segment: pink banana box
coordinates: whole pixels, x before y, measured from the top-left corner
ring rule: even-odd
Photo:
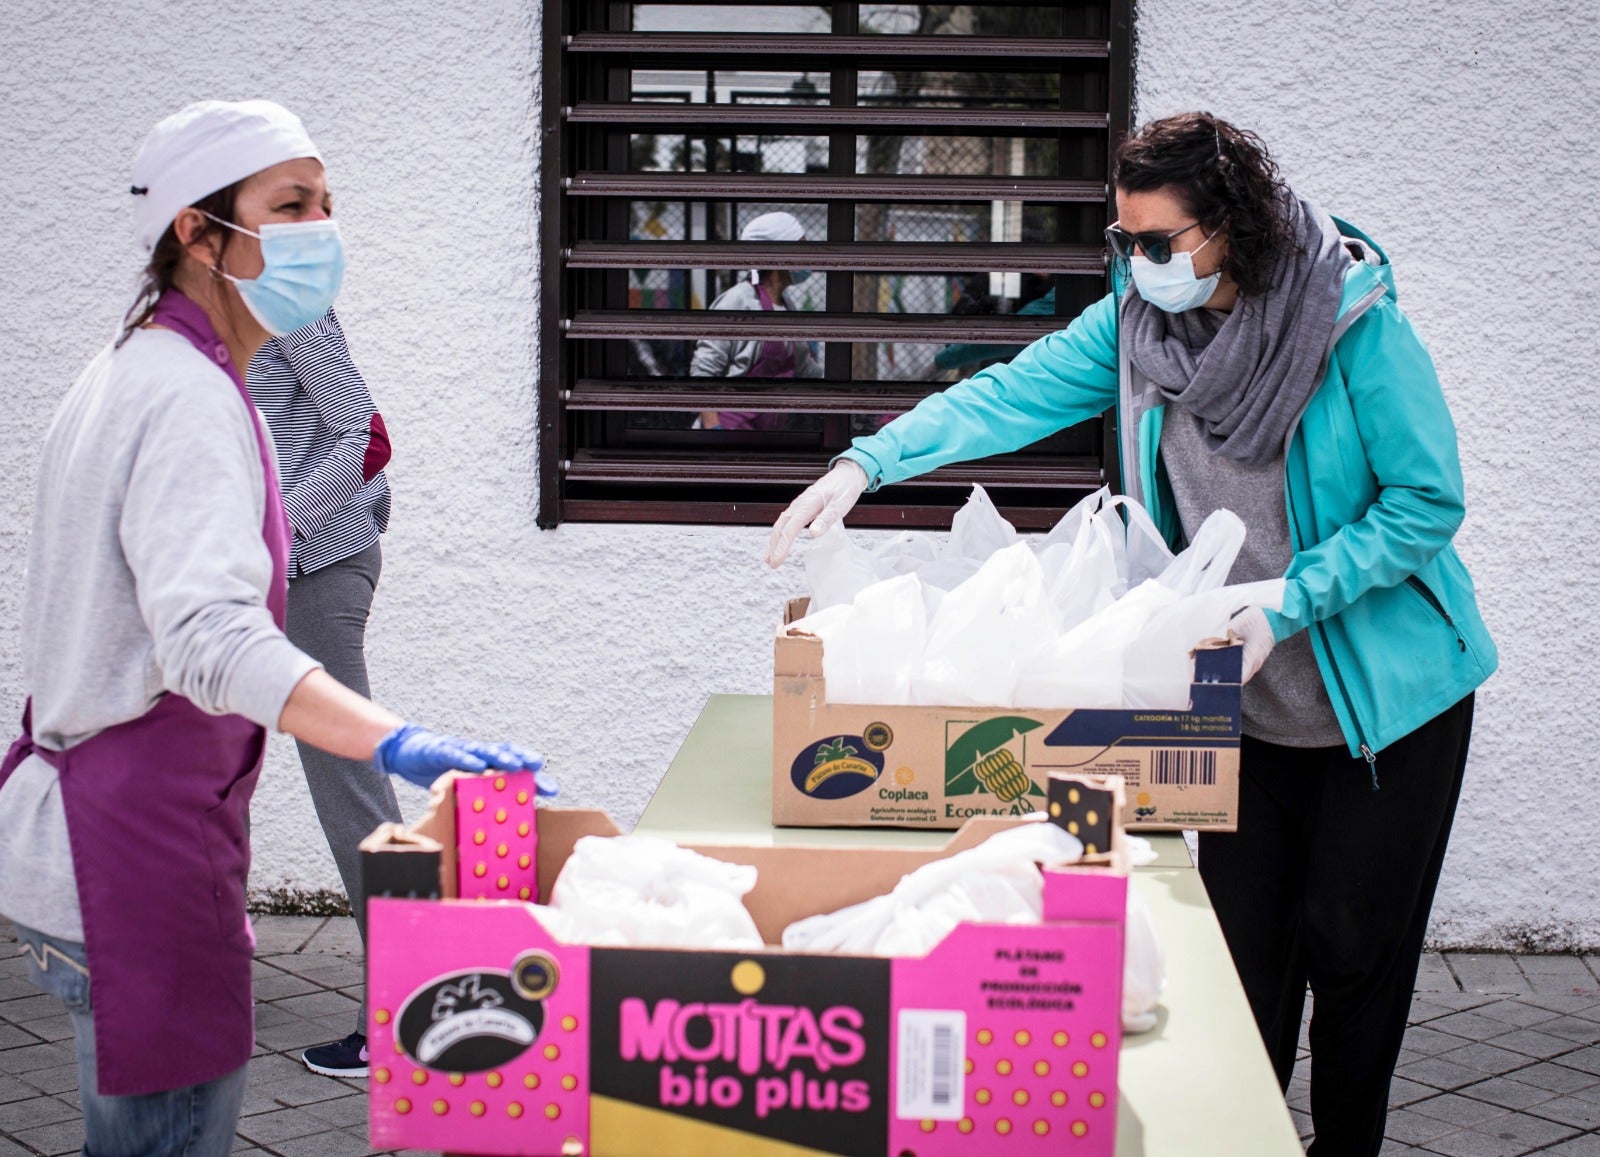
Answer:
[[[457,836],[455,791],[436,787],[433,811],[413,830],[382,829],[363,845],[371,863],[439,853],[439,899],[371,898],[368,955],[371,1142],[375,1148],[414,1148],[473,1154],[623,1157],[788,1154],[936,1157],[942,1154],[1114,1154],[1127,865],[1118,827],[1110,851],[1085,864],[1045,872],[1045,922],[1029,926],[962,924],[924,958],[575,946],[554,941],[520,900],[456,899],[458,865],[446,865],[445,844]],[[907,871],[974,845],[1019,820],[975,818],[940,850],[695,847],[700,853],[758,868],[758,885],[745,900],[765,940],[774,944],[791,921],[883,894]],[[619,833],[601,811],[540,809],[536,868],[545,893],[578,837]]]

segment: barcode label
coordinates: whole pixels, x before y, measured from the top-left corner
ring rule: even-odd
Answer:
[[[956,1120],[963,1116],[966,1017],[964,1012],[952,1010],[919,1010],[903,1009],[898,1015],[897,1116],[901,1118],[941,1120]]]
[[[1214,786],[1216,782],[1216,751],[1171,749],[1152,751],[1150,783],[1157,785]]]

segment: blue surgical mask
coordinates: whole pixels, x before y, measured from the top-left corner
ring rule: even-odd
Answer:
[[[801,285],[812,277],[813,271],[806,269],[799,269],[790,271],[791,282],[796,286]]]
[[[336,222],[331,219],[262,225],[259,234],[208,214],[211,219],[229,228],[259,238],[264,266],[260,275],[252,279],[240,279],[218,269],[219,274],[233,282],[250,313],[272,336],[284,336],[314,322],[328,311],[338,294],[344,270],[342,239]]]
[[[1220,270],[1206,278],[1196,278],[1192,256],[1210,242],[1210,237],[1195,251],[1174,253],[1166,264],[1156,264],[1147,257],[1137,254],[1130,259],[1132,277],[1139,295],[1148,303],[1165,312],[1180,313],[1201,307],[1215,292],[1220,280]]]

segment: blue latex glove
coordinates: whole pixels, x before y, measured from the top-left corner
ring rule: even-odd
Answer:
[[[543,756],[508,743],[483,743],[438,734],[409,722],[394,730],[377,745],[372,759],[379,772],[398,776],[419,786],[428,787],[445,772],[455,770],[478,773],[492,769],[510,771],[530,770],[534,772],[538,796],[547,797],[557,795],[555,783],[542,773]]]

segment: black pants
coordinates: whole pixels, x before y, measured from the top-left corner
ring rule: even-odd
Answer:
[[[1461,786],[1473,714],[1471,695],[1378,754],[1376,792],[1366,763],[1341,748],[1296,749],[1244,738],[1241,747],[1241,783],[1238,833],[1200,835],[1199,867],[1281,1086],[1286,1089],[1293,1072],[1307,983],[1313,993],[1311,1107],[1316,1138],[1310,1152],[1315,1157],[1372,1157],[1382,1146],[1389,1086],[1404,1034],[1427,922]]]

